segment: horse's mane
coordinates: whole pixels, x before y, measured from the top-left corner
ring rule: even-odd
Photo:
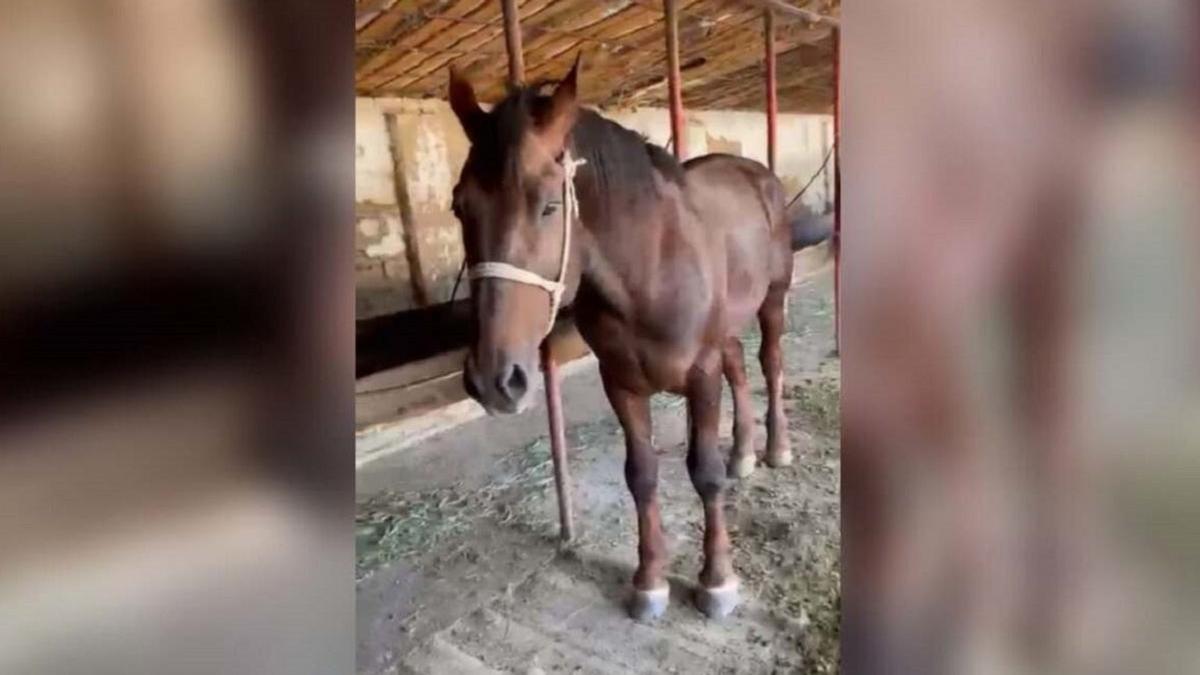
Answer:
[[[615,194],[654,193],[655,173],[664,179],[682,184],[684,180],[684,169],[672,155],[640,134],[603,117],[592,110],[581,108],[572,135],[572,151],[580,158],[586,160],[602,192]],[[493,108],[490,115],[494,128],[493,140],[500,146],[492,156],[506,156],[510,165],[504,170],[515,170],[516,153],[506,151],[519,145],[530,124],[546,111],[550,98],[539,91],[548,83],[540,82],[532,85],[511,88],[505,98]]]
[[[652,143],[644,136],[603,117],[594,111],[584,109],[580,111],[580,115],[573,131],[573,143],[578,153],[590,163],[594,163],[594,169],[603,189],[614,193],[645,192],[655,192],[655,173],[667,180],[682,184],[684,180],[684,171],[679,162],[661,147]]]

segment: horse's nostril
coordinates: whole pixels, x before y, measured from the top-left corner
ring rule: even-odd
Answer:
[[[503,373],[497,378],[497,388],[509,401],[516,402],[525,394],[528,384],[527,378],[524,370],[519,364],[513,364]]]

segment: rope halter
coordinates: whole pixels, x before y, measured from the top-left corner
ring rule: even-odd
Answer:
[[[566,273],[569,260],[572,219],[578,219],[578,204],[574,179],[577,167],[587,162],[583,159],[575,160],[568,151],[564,151],[563,160],[564,174],[562,216],[563,232],[559,271],[555,280],[549,280],[534,272],[503,262],[483,262],[470,266],[468,275],[471,280],[495,278],[538,287],[546,291],[550,296],[549,320],[542,337],[548,335],[553,328],[565,288]]]

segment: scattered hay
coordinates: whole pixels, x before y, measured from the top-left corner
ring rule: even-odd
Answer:
[[[805,427],[812,433],[829,437],[838,437],[840,430],[840,378],[838,373],[823,373],[814,377],[805,377],[800,384],[785,387],[784,398],[793,401],[793,410]]]
[[[801,469],[794,467],[771,473],[772,480],[736,489],[731,517],[734,558],[738,573],[759,598],[792,629],[788,633],[796,649],[783,652],[791,661],[785,664],[797,672],[828,673],[837,672],[840,616],[840,536],[838,530],[839,505],[835,493],[826,498],[798,494],[790,484],[800,479]]]
[[[558,520],[553,501],[547,499],[553,483],[553,472],[548,439],[542,438],[514,451],[501,459],[496,479],[482,487],[469,489],[461,484],[426,491],[384,492],[358,504],[356,511],[356,576],[361,581],[383,565],[399,560],[412,560],[434,552],[438,547],[482,524],[512,528],[519,531],[536,533],[552,539],[557,537]],[[594,445],[612,443],[619,429],[612,419],[602,419],[572,428],[568,434],[568,445],[576,457]],[[680,400],[662,402],[663,408],[682,405]]]
[[[359,504],[356,510],[356,572],[360,580],[383,565],[393,561],[418,557],[453,539],[486,518],[502,525],[515,524],[532,526],[527,517],[535,511],[534,505],[541,504],[553,478],[547,441],[540,439],[503,458],[503,468],[498,479],[478,489],[467,489],[460,484],[426,491],[383,492]]]
[[[818,372],[785,389],[793,423],[813,437],[809,456],[786,469],[765,471],[753,482],[731,484],[728,506],[735,565],[746,586],[786,628],[774,653],[780,672],[835,673],[838,669],[840,629],[840,546],[838,493],[839,380],[836,360],[822,364]],[[382,494],[360,504],[357,513],[357,571],[360,580],[391,561],[420,559],[419,565],[438,567],[454,556],[482,554],[469,548],[470,531],[479,527],[504,527],[532,533],[553,541],[557,532],[557,516],[550,492],[553,479],[548,442],[544,438],[506,454],[493,482],[471,490],[460,484],[434,490]],[[589,449],[620,447],[620,429],[609,415],[569,430],[568,441],[578,459],[594,454]],[[606,522],[587,528],[578,544],[608,548],[628,546],[631,531],[625,510],[605,512]],[[672,572],[690,577],[701,565],[702,520],[689,519],[680,539],[694,543],[673,551]],[[685,406],[684,398],[658,395],[651,402],[656,413]],[[796,484],[807,484],[811,489],[797,491]]]
[[[739,574],[789,627],[796,651],[781,651],[788,662],[778,664],[796,672],[829,673],[838,672],[840,629],[840,536],[838,486],[840,479],[840,368],[836,359],[823,362],[817,372],[784,389],[792,425],[810,434],[812,442],[806,455],[789,468],[766,473],[770,480],[735,486],[732,491],[735,557]],[[797,492],[793,483],[804,482],[817,491]]]

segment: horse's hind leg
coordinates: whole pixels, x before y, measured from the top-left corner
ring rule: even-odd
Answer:
[[[745,367],[743,347],[739,338],[731,337],[726,342],[722,351],[722,359],[724,374],[731,388],[734,412],[733,434],[734,443],[728,466],[729,477],[743,478],[748,476],[754,471],[756,459],[754,452],[754,417],[751,396]]]
[[[788,283],[772,284],[758,314],[762,338],[759,356],[768,390],[767,433],[766,461],[769,466],[780,467],[789,465],[792,460],[787,421],[783,405],[783,366],[781,340],[784,331],[786,299],[789,288]]]
[[[688,383],[689,439],[687,466],[693,485],[701,499],[705,514],[704,565],[699,578],[701,586],[697,594],[697,606],[710,618],[721,618],[730,613],[738,603],[738,581],[733,571],[730,553],[730,545],[723,508],[726,468],[718,446],[718,431],[720,415],[721,373],[718,353],[714,350],[711,357],[693,367]]]
[[[631,616],[638,620],[648,620],[656,618],[664,612],[668,604],[669,590],[664,571],[667,560],[665,540],[661,527],[661,519],[657,493],[658,460],[651,442],[651,417],[648,397],[631,393],[614,382],[602,369],[602,376],[607,397],[624,431],[626,443],[625,477],[637,511],[639,565],[633,578],[633,594],[628,608]]]

